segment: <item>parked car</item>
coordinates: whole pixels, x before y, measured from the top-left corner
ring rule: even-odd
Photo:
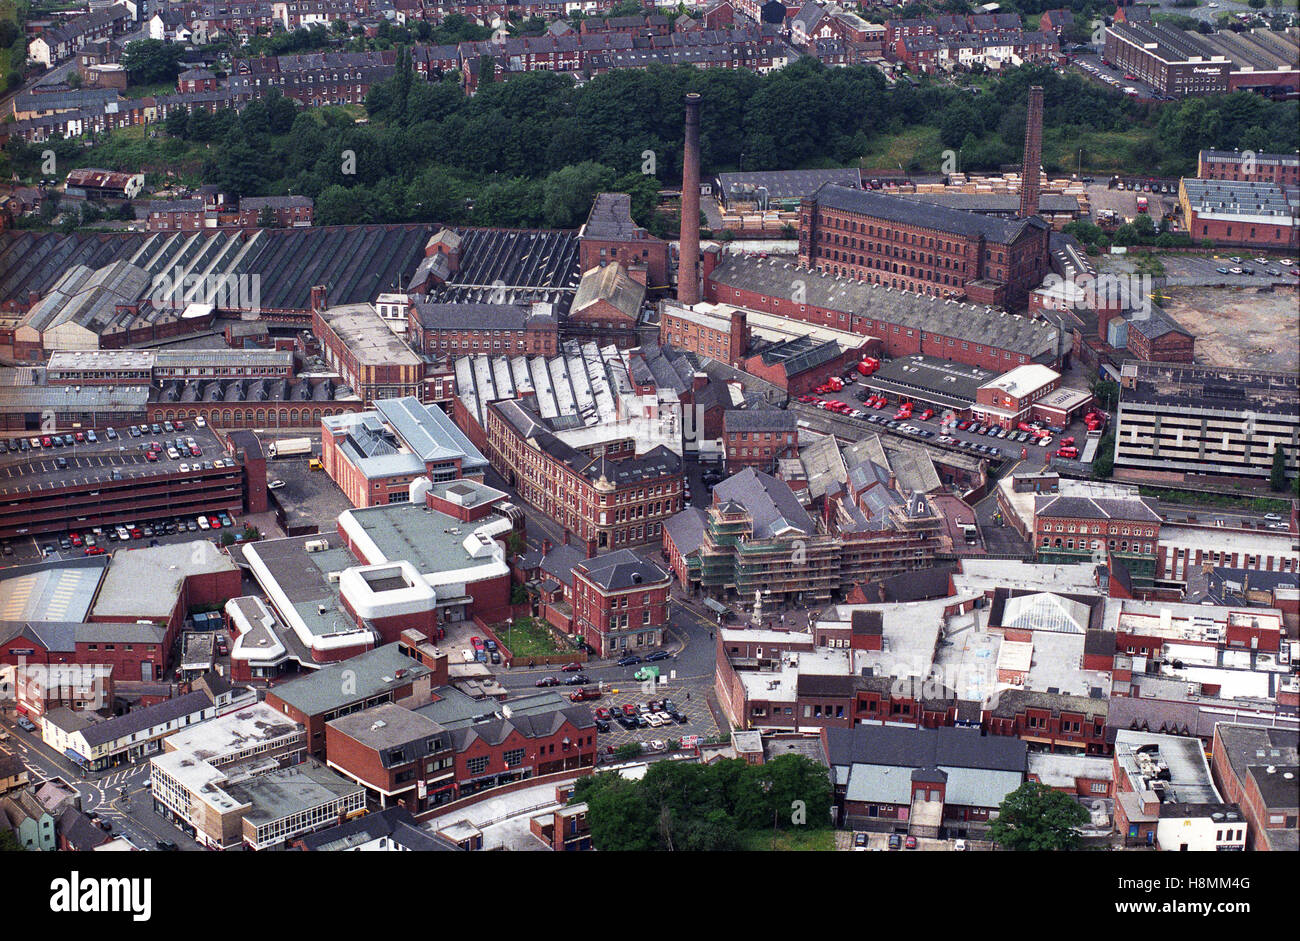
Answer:
[[[536,687],[540,688],[551,687],[561,685],[559,679],[554,676],[547,676],[536,681]]]
[[[865,851],[869,846],[868,834],[864,832],[856,832],[854,835],[854,851]]]
[[[578,673],[564,680],[565,685],[575,686],[576,685],[582,685],[591,682],[589,677],[586,674]]]
[[[916,849],[918,846],[918,839],[914,836],[908,836],[906,839],[906,848],[910,850],[911,849]]]
[[[581,664],[574,662],[565,664],[561,669],[562,672],[571,673],[581,672],[582,668]]]
[[[617,660],[617,666],[629,666],[639,664],[643,662],[643,659],[637,655],[630,655]]]
[[[901,848],[902,844],[902,837],[898,834],[892,834],[889,836],[888,845],[890,850],[897,850]]]
[[[671,656],[669,652],[665,651],[657,651],[646,656],[644,660],[646,663],[659,661],[667,659]]]
[[[161,851],[176,851],[180,849],[175,842],[166,840],[157,840],[156,845],[157,849]]]

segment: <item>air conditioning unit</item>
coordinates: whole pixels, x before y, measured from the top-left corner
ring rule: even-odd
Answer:
[[[324,539],[308,540],[304,545],[305,551],[310,552],[326,551],[329,547],[328,540]]]
[[[334,584],[339,582],[341,572],[336,571],[327,573],[327,579],[329,583]]]

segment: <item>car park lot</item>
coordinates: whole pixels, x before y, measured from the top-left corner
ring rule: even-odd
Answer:
[[[1204,286],[1225,285],[1231,287],[1264,287],[1277,284],[1294,285],[1300,282],[1300,265],[1283,263],[1280,257],[1244,251],[1226,255],[1223,251],[1210,255],[1174,254],[1159,256],[1166,272],[1166,285],[1171,286]]]
[[[718,736],[719,730],[708,704],[707,695],[710,682],[707,677],[660,684],[653,693],[643,692],[640,685],[634,681],[609,684],[613,688],[597,700],[584,703],[599,717],[598,710],[606,710],[611,714],[624,713],[629,706],[636,715],[646,714],[648,724],[628,728],[613,719],[609,720],[609,730],[598,732],[598,744],[614,748],[634,742],[644,744],[657,740],[665,742],[691,735],[705,737]],[[664,724],[648,716],[665,710],[650,710],[649,706],[653,701],[661,706],[667,699],[687,721],[683,723],[671,718]],[[559,692],[568,693],[564,687],[559,687]]]

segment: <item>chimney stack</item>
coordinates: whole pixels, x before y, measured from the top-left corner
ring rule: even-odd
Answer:
[[[696,92],[686,95],[685,112],[685,136],[679,246],[678,302],[686,306],[693,306],[699,302],[699,264],[700,162],[699,109],[701,96]]]
[[[327,307],[327,288],[323,285],[316,285],[311,288],[310,299],[312,310],[319,311],[324,311]]]
[[[1042,130],[1043,90],[1041,86],[1031,86],[1029,90],[1026,133],[1023,159],[1019,218],[1030,218],[1039,214],[1040,188],[1040,172],[1042,156]]]

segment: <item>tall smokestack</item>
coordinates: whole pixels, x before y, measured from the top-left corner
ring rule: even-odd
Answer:
[[[685,109],[685,141],[681,203],[679,280],[678,285],[678,302],[689,307],[699,302],[699,230],[700,154],[699,131],[700,125],[699,110],[701,96],[697,93],[686,94]]]
[[[1029,90],[1026,133],[1022,169],[1021,196],[1019,218],[1029,218],[1038,214],[1040,195],[1040,171],[1042,155],[1042,130],[1043,90],[1041,86],[1032,86]]]

